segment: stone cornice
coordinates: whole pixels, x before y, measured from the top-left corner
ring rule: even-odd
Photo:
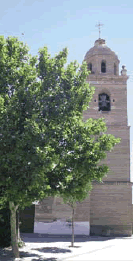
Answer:
[[[92,185],[119,185],[124,184],[129,185],[133,185],[133,182],[127,181],[104,181],[100,182],[96,181],[94,181],[93,180]]]
[[[126,125],[122,124],[121,125],[116,123],[114,124],[113,122],[113,125],[109,124],[106,123],[107,128],[108,127],[111,127],[112,129],[112,125],[114,127],[121,127],[119,128],[125,127],[123,128],[127,127],[125,128],[130,129],[131,126],[129,126],[125,124]]]
[[[111,82],[111,84],[115,84],[120,83],[126,84],[129,77],[130,76],[124,76],[118,75],[120,76],[110,75],[106,75],[100,74],[102,75],[95,74],[91,74],[87,77],[87,81],[91,83],[92,81],[92,84],[106,84],[107,82]]]

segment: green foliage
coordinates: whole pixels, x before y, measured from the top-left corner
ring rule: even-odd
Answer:
[[[28,47],[25,45],[16,38],[9,37],[11,38],[4,39],[4,37],[0,37],[0,70],[1,68],[0,77],[0,167],[0,190],[1,196],[0,200],[2,204],[6,204],[9,200],[13,201],[16,205],[21,205],[30,204],[34,197],[39,196],[38,185],[41,184],[44,179],[44,175],[42,172],[43,159],[41,153],[37,148],[40,144],[41,134],[35,120],[36,110],[35,112],[36,102],[35,97],[39,83],[37,82],[36,65],[36,57],[31,57],[28,53]],[[33,184],[34,190],[30,191]]]
[[[120,141],[112,135],[104,134],[106,127],[102,119],[97,120],[89,119],[85,122],[83,120],[83,110],[86,110],[94,92],[94,88],[89,86],[86,80],[88,73],[86,63],[83,63],[80,68],[76,61],[72,62],[66,66],[67,58],[67,49],[65,49],[53,58],[51,58],[46,47],[40,49],[38,58],[28,54],[28,48],[16,38],[10,37],[5,39],[1,35],[0,40],[0,66],[1,70],[0,77],[0,173],[1,203],[12,201],[21,208],[29,204],[34,200],[43,198],[49,195],[75,195],[79,201],[87,189],[86,184],[90,185],[93,180],[101,181],[108,169],[104,164],[100,164],[100,161],[106,157],[106,152],[111,150],[115,144]]]
[[[45,129],[44,138],[49,140],[49,147],[46,148],[50,151],[51,150],[50,158],[53,157],[53,169],[47,172],[47,180],[46,184],[50,186],[50,193],[60,194],[65,200],[69,199],[69,201],[82,201],[86,196],[91,188],[91,182],[94,180],[101,181],[104,176],[108,171],[108,167],[104,164],[100,164],[100,161],[106,158],[106,152],[111,150],[115,144],[119,143],[121,139],[117,139],[112,135],[105,134],[106,130],[105,122],[101,119],[96,120],[89,118],[85,123],[83,120],[83,110],[87,109],[88,105],[92,98],[94,92],[94,88],[89,86],[86,80],[88,73],[86,63],[83,63],[81,67],[76,62],[72,62],[67,66],[65,66],[67,55],[67,49],[65,49],[53,58],[49,55],[46,47],[39,51],[39,63],[37,66],[38,76],[41,81],[42,100],[40,102],[40,108],[43,108],[42,112],[43,116],[43,123],[39,118],[41,125]]]
[[[92,189],[92,187],[91,183],[87,183],[83,185],[81,183],[80,185],[80,181],[79,181],[79,185],[77,182],[77,187],[75,187],[75,190],[72,194],[71,192],[69,193],[66,191],[64,191],[64,193],[62,195],[64,203],[68,204],[71,208],[75,208],[77,204],[77,203],[81,202],[88,196],[88,192]]]
[[[15,206],[13,210],[10,206],[11,216],[11,230],[12,246],[15,257],[19,257],[18,247],[15,234],[16,208],[20,209],[32,203],[33,201],[42,199],[49,195],[60,195],[74,207],[75,201],[82,201],[86,196],[91,187],[91,181],[96,180],[101,181],[108,169],[106,165],[99,162],[106,157],[106,152],[111,150],[119,140],[112,135],[105,134],[106,128],[105,124],[102,119],[97,120],[89,119],[85,122],[83,120],[83,111],[87,109],[94,92],[94,88],[89,86],[86,80],[88,73],[86,63],[83,63],[80,68],[76,61],[72,62],[66,66],[67,58],[67,49],[65,49],[53,58],[50,57],[46,47],[40,49],[38,57],[32,57],[29,53],[29,48],[13,36],[6,39],[0,35],[0,197],[0,205],[6,206],[9,201],[11,206]]]
[[[19,237],[18,243],[18,247],[21,248],[25,246],[25,242],[20,238]]]

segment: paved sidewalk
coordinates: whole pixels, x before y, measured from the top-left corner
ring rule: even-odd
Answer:
[[[20,259],[18,260],[25,261],[75,261],[96,260],[94,261],[103,260],[109,261],[114,260],[128,260],[126,261],[133,260],[133,250],[132,252],[133,244],[133,237],[109,238],[111,237],[99,237],[75,236],[75,248],[70,247],[71,243],[71,237],[67,235],[56,235],[34,234],[22,234],[22,237],[26,245],[22,248],[20,248]],[[8,249],[0,250],[0,261],[9,261],[14,260],[12,257],[10,248],[6,248]]]

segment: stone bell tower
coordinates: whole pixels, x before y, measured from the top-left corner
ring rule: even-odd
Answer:
[[[119,76],[119,60],[116,54],[106,45],[105,41],[99,37],[95,42],[94,46],[87,52],[84,59],[87,63],[88,69],[90,73],[87,79],[90,85],[95,86],[95,93],[87,111],[84,112],[84,119],[92,118],[96,119],[101,118],[105,119],[107,127],[107,133],[112,134],[116,137],[120,137],[121,141],[119,145],[118,143],[113,150],[107,154],[107,158],[105,162],[110,168],[109,173],[104,178],[102,183],[94,182],[93,185],[93,189],[85,200],[77,205],[75,212],[75,234],[95,235],[108,236],[132,236],[132,185],[130,181],[130,146],[129,127],[127,123],[127,82],[128,78],[125,66],[123,66]],[[35,207],[35,215],[34,232],[36,233],[71,234],[71,227],[67,219],[71,218],[71,209],[68,205],[62,204],[61,198],[46,198]]]
[[[104,118],[108,129],[106,133],[112,134],[116,137],[120,137],[121,141],[107,156],[105,162],[110,168],[108,175],[104,178],[103,183],[94,183],[90,198],[90,231],[92,235],[126,235],[130,236],[132,233],[131,214],[132,200],[132,190],[130,180],[130,144],[129,127],[127,124],[127,81],[128,77],[126,67],[122,66],[121,74],[119,76],[119,60],[117,56],[106,44],[104,39],[99,38],[94,45],[86,54],[84,58],[87,63],[88,69],[90,73],[87,79],[90,85],[95,86],[95,93],[88,109],[84,114],[85,119],[91,117],[95,119]]]

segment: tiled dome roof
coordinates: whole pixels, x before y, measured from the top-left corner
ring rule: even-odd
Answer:
[[[115,56],[115,57],[118,61],[118,56],[114,53],[116,52],[113,52],[110,48],[106,46],[105,41],[104,39],[99,38],[99,39],[95,41],[94,47],[93,47],[87,52],[85,56],[85,60],[86,60],[91,57],[95,55],[110,55]]]

